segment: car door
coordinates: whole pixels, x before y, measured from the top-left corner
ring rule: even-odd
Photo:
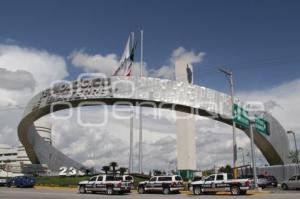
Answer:
[[[300,176],[297,176],[297,179],[295,183],[295,188],[300,188]]]
[[[216,174],[215,185],[215,191],[224,191],[226,186],[225,181],[224,183],[225,178],[224,180],[224,175],[222,174],[218,174],[217,176]]]
[[[293,190],[296,186],[296,182],[297,176],[294,176],[290,178],[287,183],[288,184],[288,188],[293,188]]]
[[[95,187],[95,183],[97,179],[96,175],[95,177],[90,178],[87,184],[86,183],[86,187],[87,191],[94,191]]]
[[[104,187],[105,189],[105,185],[103,183],[103,176],[99,176],[96,182],[95,181],[95,185],[93,189],[95,190],[93,191],[101,191],[105,190]]]
[[[157,181],[156,181],[154,186],[155,190],[162,190],[162,186],[164,182],[165,184],[165,177],[157,177]]]
[[[157,177],[152,177],[146,185],[146,189],[151,191],[155,189],[155,185],[157,180]]]
[[[214,183],[215,179],[215,175],[211,175],[207,177],[204,182],[203,187],[203,191],[214,191],[215,189],[215,181]]]

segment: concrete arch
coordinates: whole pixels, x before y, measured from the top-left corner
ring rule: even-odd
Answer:
[[[173,81],[162,79],[142,77],[119,77],[101,78],[93,77],[60,84],[41,92],[32,98],[25,109],[23,118],[19,124],[18,129],[18,135],[21,142],[23,144],[30,159],[34,163],[38,163],[47,164],[51,170],[57,171],[60,166],[72,166],[76,168],[80,168],[84,166],[65,155],[55,148],[44,141],[37,133],[34,125],[34,121],[51,112],[80,106],[82,102],[101,102],[109,105],[113,105],[118,102],[123,101],[129,102],[136,106],[145,106],[150,107],[155,106],[159,108],[171,109],[182,112],[190,113],[211,118],[232,126],[232,109],[230,97],[223,93],[204,87]],[[289,163],[288,156],[289,148],[287,136],[285,131],[276,119],[266,112],[263,117],[270,123],[271,136],[265,136],[255,131],[255,143],[271,165]],[[237,127],[244,131],[249,136],[248,130],[241,126],[237,125]]]

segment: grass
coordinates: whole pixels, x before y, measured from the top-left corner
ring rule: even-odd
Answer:
[[[80,176],[68,177],[50,176],[45,176],[41,177],[36,177],[36,185],[40,186],[44,186],[63,187],[76,187],[79,181],[87,180],[91,177],[89,176]],[[149,179],[148,175],[138,174],[131,174],[134,178],[134,184],[135,188],[137,186],[139,182],[144,181]]]
[[[36,177],[36,185],[45,186],[50,186],[67,187],[73,187],[77,186],[78,182],[81,181],[89,179],[91,177],[87,176],[77,177],[78,176],[70,177],[62,177],[56,176],[52,177],[52,176],[50,177]]]

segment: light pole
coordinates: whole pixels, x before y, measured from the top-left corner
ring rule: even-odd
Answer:
[[[139,173],[142,173],[143,169],[142,162],[143,155],[142,154],[143,150],[142,152],[143,146],[142,148],[143,143],[143,139],[142,118],[142,106],[140,106],[139,113]],[[141,30],[141,52],[140,69],[140,77],[144,76],[143,75],[143,30]]]
[[[243,167],[245,164],[244,151],[245,150],[241,147],[238,147],[238,151],[239,149],[242,153]]]
[[[253,128],[253,123],[254,125],[253,121],[250,120],[250,125],[249,127],[250,131],[251,151],[252,166],[253,170],[253,176],[254,184],[254,188],[258,188],[257,183],[257,178],[256,163],[255,153],[254,144]]]
[[[291,131],[287,131],[288,134],[293,134],[294,141],[295,147],[296,152],[295,150],[296,159],[296,163],[298,164],[299,163],[298,152],[297,144],[295,134],[295,132]]]
[[[234,89],[233,80],[233,76],[232,72],[229,71],[225,69],[219,69],[219,71],[225,74],[229,81],[231,93],[232,112],[233,118],[232,116],[233,136],[233,174],[234,178],[237,178],[237,152],[236,135],[236,125],[234,119],[235,115],[234,114]]]

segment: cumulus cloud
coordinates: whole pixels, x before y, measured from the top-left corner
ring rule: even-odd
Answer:
[[[105,55],[99,54],[92,55],[87,53],[83,50],[79,50],[81,51],[76,51],[72,52],[69,58],[74,66],[82,69],[86,72],[96,72],[103,73],[109,76],[118,68],[119,64],[118,56],[113,53]],[[177,47],[179,48],[174,49],[169,59],[168,58],[169,65],[164,65],[157,69],[156,70],[147,68],[147,64],[145,61],[143,64],[143,76],[149,76],[158,78],[175,79],[175,70],[174,72],[175,65],[179,65],[185,68],[188,63],[190,65],[202,62],[205,54],[204,52],[197,53],[192,50],[189,51],[182,47]],[[140,62],[135,62],[133,66],[133,75],[140,75]]]
[[[101,54],[89,55],[82,50],[80,51],[75,51],[68,57],[70,58],[73,65],[84,70],[86,72],[97,72],[104,73],[109,76],[116,70],[119,65],[119,62],[116,54],[112,54],[102,55]]]
[[[192,51],[187,51],[186,49],[182,47],[178,47],[178,48],[174,50],[170,59],[171,63],[172,63],[175,65],[179,65],[185,67],[187,63],[188,64],[200,63],[202,61],[205,54],[204,52],[195,53],[195,52],[191,50]]]
[[[14,71],[21,70],[31,73],[33,77],[36,82],[36,91],[39,91],[46,87],[48,87],[53,80],[64,79],[68,74],[64,58],[58,55],[52,54],[44,50],[38,50],[38,49],[22,47],[17,45],[12,45],[0,44],[0,67],[10,71]]]
[[[33,91],[35,87],[35,81],[32,74],[29,72],[23,70],[11,71],[7,70],[3,68],[0,68],[0,83],[1,81],[0,88],[1,88],[9,90],[21,90],[27,88],[31,89]]]
[[[159,78],[174,79],[175,79],[175,66],[184,67],[188,66],[186,64],[191,65],[195,64],[200,63],[202,62],[205,54],[206,53],[202,52],[197,53],[192,50],[189,51],[182,47],[179,47],[174,50],[173,51],[170,58],[169,59],[169,65],[164,65],[158,69],[156,70],[149,70],[150,77],[151,76]]]
[[[23,108],[18,108],[26,105],[26,104],[34,94],[48,87],[53,80],[57,80],[64,79],[68,74],[66,64],[64,58],[58,55],[52,54],[44,50],[40,50],[16,45],[17,44],[0,44],[0,82],[1,80],[0,93],[1,96],[0,101],[0,142],[14,146],[18,146],[17,129],[18,123],[22,116]]]

